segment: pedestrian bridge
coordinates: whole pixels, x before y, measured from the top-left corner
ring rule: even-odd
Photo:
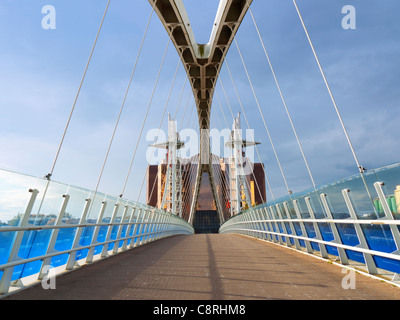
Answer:
[[[352,175],[318,186],[308,159],[251,8],[252,0],[221,0],[208,44],[197,44],[183,0],[149,0],[150,18],[156,13],[168,36],[168,43],[142,125],[121,193],[117,195],[102,193],[100,186],[148,28],[148,23],[95,188],[91,190],[53,180],[74,113],[111,1],[108,0],[93,46],[50,170],[43,178],[0,169],[0,298],[5,300],[54,299],[76,300],[97,299],[200,300],[283,299],[400,299],[400,163],[368,170],[361,164],[296,1],[293,4],[333,107],[352,159]],[[189,84],[197,115],[195,119],[199,132],[199,151],[188,162],[178,152],[184,145],[173,119],[168,120],[168,139],[151,147],[167,150],[165,159],[154,167],[148,166],[142,170],[148,180],[146,201],[133,200],[125,194],[133,165],[139,154],[144,157],[144,151],[138,148],[170,42],[175,46]],[[265,116],[236,38],[239,27],[246,16],[253,22],[302,159],[309,181],[305,190],[295,192],[289,188],[289,179],[271,135]],[[233,124],[224,146],[231,150],[230,157],[216,157],[211,150],[211,113],[215,95],[221,107],[216,89],[222,65],[232,74],[225,57],[233,43],[237,48],[256,106],[244,108],[233,78],[231,78],[245,122],[250,130],[246,113],[260,111],[259,119],[266,130],[261,143],[270,142],[277,165],[275,172],[282,175],[285,195],[275,197],[276,188],[271,187],[266,168],[272,158],[261,159],[254,136],[242,137],[240,118],[234,116],[227,97]],[[259,157],[258,168],[262,176],[244,172],[256,162],[248,157],[245,150],[252,146]],[[206,178],[210,198],[202,194]],[[267,199],[265,190],[268,186],[271,197]],[[167,101],[159,129],[164,119]],[[136,186],[142,182],[134,178]]]
[[[303,300],[336,299],[400,299],[399,288],[361,274],[355,274],[355,289],[343,287],[342,282],[347,283],[343,279],[350,272],[343,273],[342,267],[330,264],[323,260],[303,255],[278,245],[270,244],[244,236],[224,234],[199,234],[197,235],[179,235],[151,243],[145,246],[125,252],[111,259],[107,259],[57,278],[55,290],[44,290],[40,285],[11,296],[10,299],[69,300],[113,299],[122,300],[130,299],[151,300],[286,300],[299,299]]]
[[[392,178],[397,179],[400,175],[400,164],[368,173],[366,181],[374,181],[378,176],[382,179],[374,183],[377,213],[362,214],[354,209],[363,203],[356,201],[363,192],[356,188],[362,185],[359,175],[318,188],[249,209],[231,218],[220,227],[219,234],[195,234],[192,225],[176,215],[154,208],[100,194],[95,202],[90,201],[93,192],[41,179],[2,172],[5,181],[19,181],[22,193],[28,185],[38,188],[29,190],[30,197],[25,211],[12,226],[4,226],[0,229],[2,238],[2,283],[3,297],[11,299],[252,299],[397,299],[400,295],[398,277],[400,267],[398,251],[399,220],[395,219],[393,196],[386,196],[382,190],[393,189]],[[59,214],[50,221],[48,215],[38,219],[32,215],[39,206],[46,208],[59,207]],[[75,208],[82,214],[78,222],[65,214],[67,210],[72,212]],[[48,201],[38,198],[39,190],[44,191],[47,187]],[[92,210],[97,220],[87,218]],[[49,288],[53,280],[56,290]]]

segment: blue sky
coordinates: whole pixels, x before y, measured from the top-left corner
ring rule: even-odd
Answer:
[[[50,170],[98,28],[107,2],[102,0],[34,0],[2,0],[0,6],[0,168],[43,177]],[[398,18],[400,3],[396,0],[297,0],[299,6],[361,164],[370,169],[399,162],[400,154],[398,131],[400,120],[400,92],[399,88],[400,60],[400,22]],[[112,0],[53,175],[54,180],[94,189],[98,178],[151,9],[147,0]],[[252,8],[316,182],[319,185],[357,173],[357,168],[291,0],[253,0]],[[168,39],[164,28],[154,14],[99,189],[103,192],[117,195],[121,193]],[[312,186],[295,139],[249,14],[237,34],[237,38],[290,187],[293,191],[301,191]],[[285,187],[248,81],[234,45],[226,56],[257,141],[262,141],[259,151],[276,195],[286,195]],[[178,54],[170,45],[124,196],[136,201],[147,164],[145,155],[149,142],[145,141],[146,131],[158,128],[178,61]],[[185,4],[198,42],[207,42],[218,4],[217,0],[186,0]],[[182,127],[197,127],[193,112],[189,120],[192,102],[189,86],[183,87],[186,75],[180,66],[167,109],[171,114],[175,113],[182,92],[177,118],[179,126],[187,100],[189,105]],[[230,126],[232,121],[220,83],[226,88],[230,105],[235,113],[241,110],[227,70],[223,65],[216,91]],[[356,30],[342,29],[342,6],[351,4],[356,8]],[[41,11],[44,5],[53,5],[56,10],[56,30],[44,30],[41,25],[44,15]],[[224,120],[218,105],[213,104],[212,125],[218,127]],[[166,131],[166,118],[162,127]],[[144,201],[144,189],[140,200]]]

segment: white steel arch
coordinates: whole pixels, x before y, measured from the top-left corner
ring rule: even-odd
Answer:
[[[208,44],[201,44],[197,43],[184,5],[183,0],[149,0],[175,46],[180,56],[190,82],[196,103],[199,122],[199,128],[203,131],[202,136],[206,136],[209,129],[212,100],[219,73],[226,55],[240,25],[252,1],[253,0],[220,0],[218,9]],[[209,140],[205,139],[200,139],[200,155],[209,154],[207,161],[201,161],[198,166],[195,189],[190,214],[189,222],[193,221],[201,180],[201,176],[204,171],[208,173],[211,186],[221,223],[224,222],[221,205],[216,194],[216,187],[209,149]]]

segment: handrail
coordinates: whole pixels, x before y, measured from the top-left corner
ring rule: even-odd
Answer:
[[[88,211],[94,201],[93,194],[89,190],[89,196],[84,201],[81,195],[75,197],[75,192],[88,191],[82,189],[61,184],[55,182],[56,186],[66,187],[67,192],[52,194],[52,198],[57,196],[62,203],[58,213],[45,211],[48,217],[51,213],[53,219],[52,224],[40,225],[31,224],[28,219],[39,216],[31,214],[39,207],[38,213],[41,217],[43,199],[39,200],[38,194],[40,193],[38,189],[29,189],[30,198],[23,214],[18,214],[18,226],[0,225],[0,234],[9,239],[9,251],[7,260],[0,265],[0,297],[16,292],[21,284],[28,285],[27,281],[36,281],[44,279],[50,268],[56,269],[59,274],[92,263],[94,259],[99,260],[162,238],[179,234],[193,234],[194,230],[192,225],[180,217],[169,212],[138,203],[97,193],[97,199],[105,199],[101,203],[96,222],[92,223],[88,222]],[[13,268],[42,260],[40,271],[36,267],[23,274],[18,270],[15,274]],[[24,235],[31,231],[35,235],[45,231],[49,232],[44,242],[40,243],[40,239],[31,243]],[[26,245],[31,247],[41,245],[39,253],[21,258]],[[68,254],[67,262],[63,265],[65,257],[54,262],[52,267],[52,258]],[[70,244],[60,247],[57,251],[57,240],[65,240]],[[45,192],[53,182],[40,179],[39,182],[46,186]],[[103,217],[107,208],[112,209],[112,217]],[[21,174],[6,172],[6,174],[20,178]],[[72,229],[70,233],[60,233],[62,229]],[[72,214],[74,223],[65,222]],[[102,252],[95,252],[95,247],[103,247]],[[83,250],[89,250],[82,255],[78,256],[77,252]],[[83,232],[85,228],[94,228],[87,234]],[[118,213],[118,208],[124,206],[123,214]],[[31,183],[33,177],[25,177]],[[79,207],[84,207],[83,211],[79,211]],[[111,219],[105,223],[104,219]],[[73,200],[75,205],[70,205]],[[115,244],[111,249],[110,244]],[[79,266],[74,262],[79,261]]]
[[[300,193],[251,208],[227,220],[219,229],[219,233],[237,233],[279,244],[312,254],[318,253],[322,258],[329,259],[329,255],[338,257],[342,265],[349,265],[351,260],[364,264],[369,274],[382,274],[388,271],[394,274],[392,281],[399,279],[400,269],[400,220],[397,216],[400,212],[400,170],[399,164],[375,171],[367,178],[382,176],[397,182],[397,187],[391,180],[391,187],[395,195],[386,196],[383,188],[386,184],[381,181],[369,182],[373,187],[370,191],[375,190],[373,202],[359,196],[358,190],[353,192],[348,187],[358,178],[354,177],[335,182],[329,185],[317,188],[313,191]],[[311,203],[311,195],[316,203],[320,218],[315,217],[314,208]],[[347,218],[337,217],[331,212],[346,214]],[[365,210],[370,205],[371,213],[376,219],[371,218]],[[356,205],[360,205],[364,210],[357,215]],[[396,204],[390,208],[390,202],[396,196]],[[350,199],[351,193],[358,194]],[[332,212],[332,208],[341,209]],[[299,207],[303,205],[301,213]]]

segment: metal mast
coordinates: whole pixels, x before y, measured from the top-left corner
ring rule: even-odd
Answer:
[[[251,199],[250,197],[246,179],[247,173],[250,169],[249,175],[252,172],[251,163],[245,156],[244,147],[253,146],[260,143],[245,140],[243,139],[239,113],[237,117],[234,120],[230,140],[225,144],[232,149],[229,168],[230,192],[230,202],[231,216],[238,214],[243,209],[251,207]]]
[[[179,138],[176,121],[171,119],[169,114],[168,116],[168,141],[164,143],[152,145],[152,147],[155,147],[163,149],[167,149],[166,170],[164,188],[162,194],[162,199],[160,208],[169,212],[173,213],[182,217],[182,175],[181,164],[178,155],[178,150],[184,146],[184,143]]]

